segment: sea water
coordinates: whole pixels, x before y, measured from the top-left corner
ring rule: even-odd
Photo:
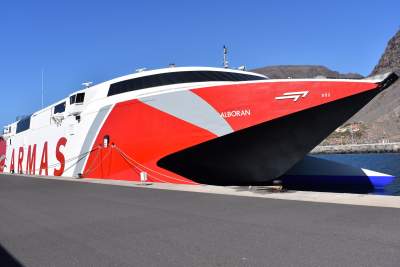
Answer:
[[[367,154],[326,154],[312,155],[315,157],[330,160],[357,167],[368,169],[379,172],[391,175],[398,177],[391,184],[385,187],[384,194],[395,195],[400,195],[400,153],[380,153],[378,154],[371,153]]]

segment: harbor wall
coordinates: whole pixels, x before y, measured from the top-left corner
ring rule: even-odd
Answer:
[[[336,145],[323,145],[315,147],[309,154],[338,154],[361,153],[400,153],[400,142],[395,143],[385,143],[363,144],[358,144]]]

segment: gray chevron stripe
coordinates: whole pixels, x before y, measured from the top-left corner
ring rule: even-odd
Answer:
[[[112,105],[107,105],[109,106],[102,107],[97,114],[86,136],[79,155],[81,155],[91,150],[91,149],[102,124]],[[86,157],[81,158],[81,160],[76,164],[74,169],[73,174],[74,177],[83,172],[84,166],[89,156],[88,154]]]
[[[142,102],[159,110],[169,114],[213,133],[218,136],[222,136],[233,132],[233,130],[229,124],[220,115],[216,110],[203,99],[189,90],[175,92],[146,97],[139,99]]]

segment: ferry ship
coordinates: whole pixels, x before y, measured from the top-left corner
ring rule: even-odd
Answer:
[[[77,91],[56,103],[24,117],[5,127],[0,140],[0,172],[25,174],[110,179],[188,184],[247,185],[264,183],[281,177],[326,137],[365,105],[375,96],[394,82],[398,77],[393,73],[358,80],[344,79],[272,79],[256,73],[225,68],[201,67],[170,67],[156,70],[145,70],[108,81]]]

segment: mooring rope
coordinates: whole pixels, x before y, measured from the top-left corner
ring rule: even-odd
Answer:
[[[95,164],[93,164],[91,168],[87,168],[89,169],[84,173],[82,175],[83,177],[94,171],[100,166],[103,161],[109,157],[112,151],[111,149],[109,150],[108,150],[106,155],[101,158],[101,162],[100,160],[97,165],[93,166]],[[100,155],[100,152],[99,153]]]
[[[81,176],[85,176],[91,173],[97,169],[104,160],[110,156],[112,149],[115,149],[118,153],[129,165],[133,167],[136,172],[140,175],[141,172],[148,171],[147,175],[151,178],[157,181],[165,183],[172,183],[162,179],[148,172],[150,172],[182,183],[197,184],[189,180],[185,180],[177,178],[161,173],[142,164],[135,160],[124,152],[117,145],[113,144],[107,153],[100,161],[98,160],[103,149],[104,148],[100,145],[89,151],[80,154],[74,157],[67,159],[64,164],[66,165],[71,162],[76,161],[72,164],[64,169],[64,173],[69,170],[80,162],[93,152],[97,151],[94,159],[91,165]],[[54,164],[48,165],[48,169],[57,167],[61,165],[59,162]],[[33,172],[35,174],[42,169],[40,167],[34,169]]]
[[[114,144],[115,149],[119,152],[121,156],[125,158],[131,162],[131,166],[135,164],[140,166],[144,169],[150,171],[154,173],[165,177],[173,180],[185,183],[197,184],[188,180],[184,180],[167,175],[159,172],[148,167],[147,167],[140,163],[136,161],[130,157],[125,153],[117,146]],[[154,176],[149,173],[148,175],[151,177],[155,178]],[[160,179],[158,178],[158,180],[162,180]]]
[[[122,150],[121,152],[117,150],[117,151],[120,155],[129,165],[133,167],[136,172],[137,170],[137,172],[139,176],[142,171],[143,173],[143,170],[139,168],[134,164],[132,163],[130,159],[125,156],[123,152],[122,154]],[[160,182],[167,183],[169,182],[164,180],[163,180],[153,176],[153,175],[148,174],[148,176],[149,176],[156,180]]]

